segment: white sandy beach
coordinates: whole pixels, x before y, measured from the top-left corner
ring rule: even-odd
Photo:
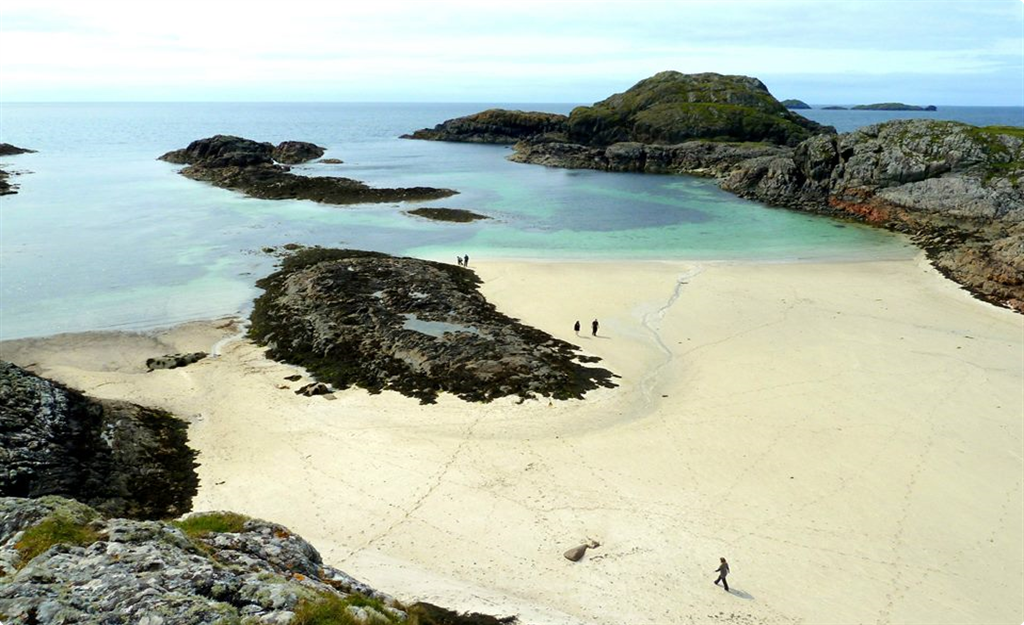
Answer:
[[[145,373],[144,359],[170,352],[206,350],[236,330],[224,321],[189,324],[152,335],[96,333],[0,343],[1,357],[95,395],[163,407],[190,421],[191,444],[199,451],[201,487],[194,509],[229,509],[285,524],[314,544],[327,562],[405,601],[425,600],[461,610],[520,615],[524,623],[1021,623],[1024,608],[1024,317],[974,300],[920,260],[858,263],[788,264],[474,262],[486,296],[504,312],[581,346],[621,377],[619,388],[592,392],[585,401],[470,404],[448,397],[428,407],[394,393],[338,392],[333,399],[297,397],[283,378],[297,370],[265,359],[261,350],[242,338],[224,342],[220,355],[181,369]],[[732,594],[712,584],[720,555],[730,559]],[[561,553],[589,538],[602,544],[576,564]],[[589,321],[601,320],[600,337],[589,337]],[[586,332],[577,339],[571,326],[578,318]]]

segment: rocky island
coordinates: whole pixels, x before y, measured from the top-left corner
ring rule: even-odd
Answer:
[[[432,403],[440,392],[448,392],[468,401],[489,401],[503,396],[578,398],[591,389],[614,386],[614,373],[579,363],[598,360],[577,354],[578,348],[500,313],[477,292],[479,280],[471,270],[441,263],[361,251],[308,248],[284,259],[281,270],[256,283],[266,292],[257,299],[251,317],[250,338],[268,347],[268,357],[305,367],[320,381],[342,389],[356,384],[373,392],[392,390]]]
[[[557,167],[714,176],[725,190],[771,205],[857,220],[910,234],[918,241],[938,269],[982,299],[1024,312],[1024,190],[1021,179],[1024,174],[1024,129],[1013,127],[975,127],[961,123],[929,120],[896,120],[840,135],[785,109],[755,78],[662,72],[593,106],[574,109],[561,129],[532,135],[517,142],[511,160]],[[450,120],[439,127],[462,127],[460,120]],[[489,127],[488,137],[501,132]]]
[[[359,181],[347,178],[326,176],[316,177],[302,176],[290,172],[288,167],[277,163],[299,164],[316,159],[323,155],[324,149],[307,142],[287,141],[276,146],[233,136],[218,135],[195,141],[185,148],[172,151],[160,156],[160,160],[187,166],[180,171],[182,175],[195,180],[208,182],[218,187],[240,191],[252,197],[264,199],[305,199],[323,203],[343,205],[347,204],[434,200],[454,195],[457,191],[425,187],[399,188],[373,188]]]
[[[425,207],[407,211],[409,214],[433,220],[460,223],[466,223],[474,221],[490,219],[490,217],[464,209]]]
[[[787,109],[794,110],[805,110],[813,108],[806,103],[801,100],[797,99],[786,99],[781,102]]]
[[[879,103],[863,105],[857,105],[850,107],[850,110],[872,110],[895,111],[937,111],[937,107],[933,105],[929,105],[924,107],[896,102],[889,102],[885,103]]]

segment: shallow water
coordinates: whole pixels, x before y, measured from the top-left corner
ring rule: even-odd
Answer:
[[[897,258],[915,253],[903,239],[882,231],[790,211],[766,208],[722,192],[712,181],[695,178],[552,169],[507,162],[507,147],[400,140],[397,135],[491,106],[484,104],[3,104],[3,140],[39,152],[1,159],[7,170],[31,172],[13,178],[21,192],[0,200],[0,339],[86,330],[151,327],[245,311],[258,292],[253,282],[273,269],[274,258],[260,250],[289,243],[359,248],[447,260],[468,253],[472,259],[504,257],[596,259],[696,259],[772,261]],[[290,139],[312,141],[329,149],[325,157],[345,160],[340,166],[317,163],[294,168],[300,174],[349,176],[377,186],[431,186],[457,189],[461,194],[434,202],[336,207],[309,202],[257,200],[178,176],[178,167],[155,159],[165,152],[218,132],[274,142]],[[494,218],[467,224],[435,222],[404,213],[421,205],[466,208]],[[572,105],[505,105],[506,107],[568,112]]]

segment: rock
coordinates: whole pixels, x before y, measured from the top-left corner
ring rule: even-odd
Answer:
[[[614,386],[611,371],[579,365],[578,348],[497,312],[477,291],[479,280],[471,270],[446,264],[361,251],[309,248],[285,259],[281,270],[256,284],[267,291],[256,300],[249,335],[257,343],[268,346],[268,357],[304,367],[320,381],[342,390],[356,384],[373,392],[392,390],[432,403],[440,392],[449,392],[467,401],[488,401],[500,396],[578,398],[591,389]]]
[[[490,217],[483,215],[464,209],[442,208],[428,208],[424,207],[408,211],[406,213],[434,220],[461,223],[490,219]]]
[[[331,389],[326,385],[318,382],[307,384],[295,391],[295,394],[303,395],[307,396],[324,395],[331,393]]]
[[[343,160],[335,158],[328,158],[324,159],[320,159],[318,162],[325,164],[343,164],[344,162]]]
[[[207,357],[208,353],[203,352],[166,355],[159,357],[146,359],[146,366],[151,371],[158,369],[170,369],[187,366]]]
[[[400,188],[372,188],[361,182],[346,178],[326,176],[316,177],[302,176],[290,173],[287,167],[274,164],[275,153],[280,158],[301,158],[319,152],[313,159],[323,153],[320,147],[302,142],[284,142],[276,148],[269,143],[261,143],[233,136],[217,135],[195,141],[185,148],[166,153],[159,158],[172,163],[187,165],[179,173],[191,179],[208,182],[218,187],[240,191],[250,196],[265,199],[303,199],[332,204],[346,204],[433,200],[454,195],[457,191],[424,187]]]
[[[955,122],[916,119],[889,121],[835,137],[817,136],[802,143],[788,156],[779,156],[773,161],[751,159],[737,164],[721,181],[722,189],[775,205],[855,219],[903,232],[914,233],[935,267],[982,299],[1005,305],[1024,299],[1024,190],[1019,183],[1024,175],[1024,129],[1001,127],[981,128]]]
[[[294,374],[292,375],[286,376],[284,379],[288,381],[292,381],[293,382],[302,379],[302,376],[298,374]]]
[[[464,117],[448,120],[430,129],[423,129],[404,135],[400,138],[443,141],[498,144],[512,144],[524,139],[532,139],[548,133],[564,131],[566,116],[557,114],[498,109],[492,109]]]
[[[71,497],[107,513],[144,519],[162,518],[181,514],[189,510],[198,485],[194,452],[187,447],[187,427],[184,422],[163,411],[119,401],[93,399],[73,390],[35,375],[13,364],[0,361],[0,496],[33,497],[55,494]]]
[[[284,141],[274,148],[272,152],[272,157],[276,162],[286,164],[298,164],[307,162],[321,157],[326,149],[311,143],[298,141]]]
[[[802,110],[811,109],[812,107],[806,103],[800,100],[796,99],[788,99],[781,101],[782,105],[791,110]]]
[[[600,547],[600,544],[595,541],[588,541],[588,542],[569,549],[562,555],[567,559],[573,562],[576,562],[582,559],[588,549]]]
[[[17,193],[17,185],[10,184],[7,179],[13,174],[4,170],[0,170],[0,195],[8,195]],[[30,153],[34,153],[37,151],[29,149],[22,148],[6,143],[0,143],[0,156],[9,156]]]
[[[8,156],[29,153],[36,153],[36,150],[18,147],[7,143],[0,143],[0,156]]]

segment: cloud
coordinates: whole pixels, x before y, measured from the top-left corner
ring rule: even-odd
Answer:
[[[590,101],[589,84],[606,95],[613,85],[630,84],[659,70],[705,71],[779,77],[816,75],[840,83],[854,76],[915,76],[950,81],[984,75],[1001,81],[1000,103],[1021,103],[1024,79],[1013,75],[1023,59],[1024,4],[999,2],[683,2],[546,2],[519,0],[409,2],[384,0],[356,4],[305,0],[232,2],[154,1],[143,3],[101,1],[7,0],[0,7],[0,81],[3,99],[106,99],[115,92],[129,98],[219,99],[239,97],[267,100],[307,98],[437,100],[462,99],[470,88],[485,89],[475,99],[494,100],[521,93],[520,101],[548,99],[559,81],[569,88],[558,100]]]

